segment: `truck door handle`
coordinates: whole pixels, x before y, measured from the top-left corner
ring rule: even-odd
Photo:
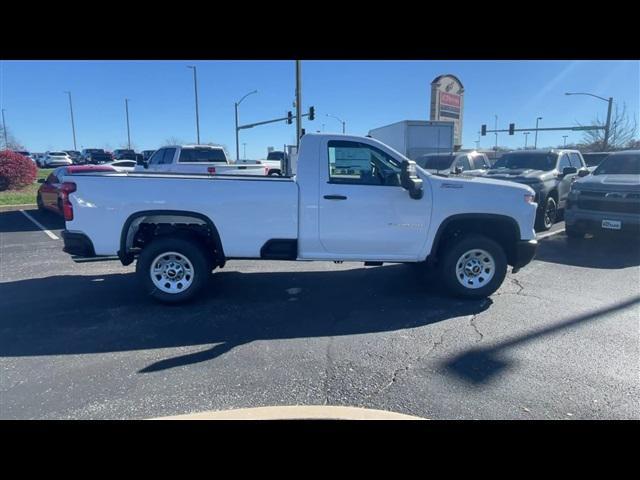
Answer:
[[[341,195],[324,195],[323,199],[334,200],[346,200],[347,198],[347,196]]]

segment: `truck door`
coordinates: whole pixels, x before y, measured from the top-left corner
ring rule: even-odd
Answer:
[[[325,251],[340,259],[415,259],[425,243],[430,212],[430,195],[426,192],[421,200],[411,199],[408,192],[401,187],[399,179],[400,161],[376,146],[362,142],[342,140],[330,140],[322,144],[320,156],[319,195],[319,239]]]
[[[566,201],[572,182],[577,178],[577,174],[570,174],[563,177],[559,180],[558,187],[558,195],[559,201],[558,208],[564,208]],[[564,167],[571,167],[572,165],[569,158],[569,155],[565,153],[560,158],[558,166],[558,170],[559,174],[562,174]]]

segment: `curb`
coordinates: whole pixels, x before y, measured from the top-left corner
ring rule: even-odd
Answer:
[[[37,204],[20,204],[18,205],[0,205],[0,212],[9,211],[17,211],[25,209],[35,209],[37,208]]]
[[[156,418],[151,420],[309,420],[313,419],[318,420],[427,420],[424,418],[392,412],[380,410],[352,407],[330,406],[273,406],[269,407],[246,408],[223,411],[212,411]]]

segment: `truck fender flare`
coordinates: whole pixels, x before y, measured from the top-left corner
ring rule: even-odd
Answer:
[[[129,232],[134,221],[140,217],[165,215],[170,216],[179,216],[195,218],[204,222],[210,229],[212,233],[214,243],[220,254],[220,263],[224,266],[225,256],[222,242],[217,228],[214,223],[210,218],[203,214],[196,212],[180,210],[147,210],[136,212],[130,215],[125,222],[121,232],[120,243],[120,248],[117,254],[123,265],[128,265],[132,263],[134,259],[133,254],[130,253],[127,245]]]
[[[515,230],[516,240],[521,239],[519,226],[515,219],[507,215],[483,213],[467,213],[465,214],[454,214],[444,219],[441,223],[434,237],[430,250],[430,252],[426,259],[427,262],[436,260],[436,256],[442,236],[445,231],[450,224],[457,221],[472,220],[483,220],[498,221],[502,222],[506,221]]]

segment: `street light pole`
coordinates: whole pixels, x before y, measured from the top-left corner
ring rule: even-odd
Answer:
[[[5,109],[4,109],[1,110],[2,115],[3,127],[5,146],[5,150],[9,148],[8,143],[8,138],[6,126],[5,117],[4,115]]]
[[[526,151],[527,147],[528,135],[531,133],[529,132],[523,132],[523,133],[525,137],[525,144],[524,148]]]
[[[197,82],[196,66],[188,66],[186,67],[193,70],[194,83],[195,99],[196,122],[197,134],[197,144],[200,144],[199,118],[198,93]]]
[[[605,152],[608,148],[610,132],[610,127],[613,99],[613,97],[604,98],[590,93],[578,92],[565,92],[565,95],[569,96],[572,95],[582,95],[591,96],[595,98],[599,99],[608,103],[607,120],[605,126],[605,130],[603,144],[603,149]]]
[[[544,118],[542,117],[537,117],[536,122],[536,127],[534,145],[534,149],[537,149],[538,128],[539,119],[540,120]]]
[[[72,92],[68,91],[63,92],[68,94],[70,110],[72,128],[73,138],[74,150],[77,150],[76,143],[76,139],[75,128],[73,111],[72,104],[71,93]]]
[[[129,99],[125,98],[125,102],[126,118],[127,126],[128,144],[128,148],[130,151],[131,147],[130,134],[129,115],[128,108],[128,103]]]
[[[345,134],[346,132],[346,122],[334,115],[328,114],[325,115],[328,117],[333,118],[339,121],[342,125],[342,133]]]
[[[495,136],[495,145],[494,149],[497,155],[498,147],[498,131],[497,133],[498,126],[498,116],[496,113],[495,118],[495,131],[496,129]]]
[[[568,136],[569,135],[563,135],[564,142],[563,146],[566,147],[566,140]]]
[[[245,161],[246,159],[246,142],[243,142],[243,157]]]
[[[259,92],[256,90],[253,91],[246,94],[237,102],[235,102],[235,123],[236,157],[236,161],[239,161],[239,140],[238,117],[238,107],[243,100],[248,96],[252,94]]]
[[[299,150],[299,146],[301,135],[302,126],[301,121],[301,95],[301,61],[296,59],[295,63],[296,73],[295,71],[296,83],[296,87],[295,91],[296,97],[296,141],[297,151]]]

